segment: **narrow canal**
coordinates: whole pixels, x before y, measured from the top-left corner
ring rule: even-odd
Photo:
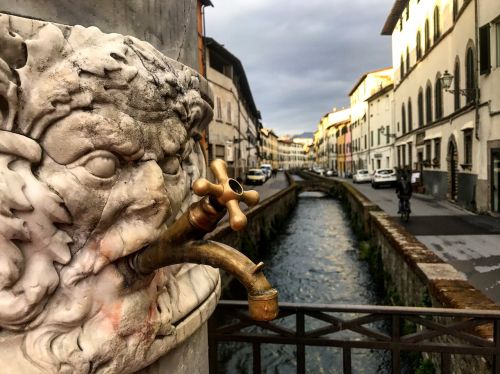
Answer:
[[[280,301],[303,303],[346,304],[379,304],[367,264],[358,258],[357,242],[350,227],[347,217],[338,201],[324,196],[318,193],[305,193],[300,195],[298,204],[285,228],[272,243],[269,257],[264,259],[266,264],[266,275],[270,281],[280,292]],[[219,368],[221,373],[250,373],[252,368],[252,355],[251,346],[240,343],[228,343],[220,346]],[[342,355],[340,349],[317,347],[306,347],[306,369],[308,373],[342,373]],[[263,344],[262,349],[262,366],[265,373],[295,373],[295,347]],[[364,350],[352,350],[353,373],[385,373],[389,359],[387,355],[381,352]]]

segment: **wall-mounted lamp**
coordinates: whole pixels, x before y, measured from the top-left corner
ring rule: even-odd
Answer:
[[[444,90],[450,93],[454,93],[458,91],[461,95],[471,98],[475,98],[475,88],[473,87],[463,89],[453,90],[449,88],[451,87],[454,77],[452,74],[450,74],[446,69],[442,77],[440,78],[442,87]]]
[[[381,127],[383,128],[379,128],[378,131],[379,131],[383,134],[384,134],[389,137],[393,137],[396,138],[396,134],[389,134],[391,133],[385,134],[385,127]]]

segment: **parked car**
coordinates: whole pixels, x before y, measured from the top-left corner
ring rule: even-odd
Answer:
[[[251,169],[247,172],[245,181],[248,185],[252,184],[261,185],[267,180],[266,175],[262,169]]]
[[[264,173],[266,177],[266,180],[270,178],[272,173],[272,168],[271,164],[261,164],[260,168]]]
[[[319,167],[315,166],[317,167],[313,167],[313,172],[319,175],[324,175],[325,171],[323,168]]]
[[[338,176],[338,173],[334,170],[329,169],[329,170],[326,171],[325,175],[328,176]]]
[[[397,181],[397,175],[395,170],[393,169],[378,169],[373,173],[371,184],[373,188],[377,188],[383,185],[395,186]]]
[[[367,169],[360,169],[356,171],[353,176],[353,183],[367,183],[372,181],[372,177]]]

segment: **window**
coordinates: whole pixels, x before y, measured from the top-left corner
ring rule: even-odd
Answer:
[[[457,19],[458,15],[458,0],[453,0],[453,20],[455,21]]]
[[[499,67],[500,67],[500,22],[499,22],[495,24],[496,34],[496,66]]]
[[[407,144],[408,150],[408,162],[409,160],[408,164],[411,170],[412,167],[413,168],[412,162],[413,164],[412,157],[412,142],[410,142]]]
[[[430,37],[429,22],[428,18],[425,22],[424,35],[424,44],[425,52],[427,52],[429,50],[431,42]]]
[[[440,75],[438,75],[436,79],[435,88],[435,114],[436,120],[441,119],[443,115],[443,99],[441,82]]]
[[[380,131],[381,129],[379,128],[377,132],[377,145],[380,145],[380,138],[381,140]]]
[[[370,135],[371,135],[370,141],[370,145],[373,146],[374,141],[373,130],[372,130]]]
[[[225,157],[225,146],[223,145],[216,145],[215,148],[215,158],[219,158],[224,159]]]
[[[217,97],[217,118],[218,120],[222,120],[222,116],[221,101],[220,97]]]
[[[426,104],[426,124],[431,124],[433,115],[432,110],[432,89],[430,83],[429,83],[426,88],[425,102]]]
[[[365,133],[364,138],[364,147],[366,150],[367,146],[367,136]]]
[[[434,157],[432,161],[434,165],[439,166],[440,162],[441,150],[441,142],[440,138],[436,138],[435,140],[434,138]]]
[[[472,165],[472,130],[470,129],[465,131],[464,132],[464,164],[468,165]]]
[[[386,134],[386,144],[388,144],[390,140],[389,132],[390,130],[389,131],[389,126],[386,126],[385,130]]]
[[[405,74],[404,69],[404,60],[403,55],[401,55],[400,68],[400,79],[403,80]]]
[[[409,47],[407,47],[406,52],[406,71],[407,75],[410,69],[410,54]]]
[[[421,88],[418,94],[418,127],[422,127],[424,123],[424,118],[423,99],[423,93]]]
[[[230,78],[232,78],[232,65],[228,64],[222,57],[217,54],[211,51],[210,56],[210,67],[219,72],[225,75]]]
[[[431,151],[431,141],[429,140],[425,142],[425,157],[426,155],[425,161],[429,164],[432,158]]]
[[[230,123],[231,123],[232,119],[231,107],[231,103],[229,101],[227,104],[227,122]]]
[[[412,108],[411,99],[408,99],[408,109],[407,107],[408,113],[408,130],[409,132],[412,131],[413,126],[412,123]]]
[[[402,105],[401,114],[402,132],[404,135],[406,132],[406,118],[405,107],[403,103]]]
[[[420,29],[417,33],[416,42],[416,56],[417,62],[422,56],[421,37],[421,34]]]
[[[475,85],[474,62],[474,56],[473,47],[468,47],[466,54],[466,79],[467,101],[469,103],[475,101]]]
[[[460,85],[460,63],[458,57],[457,58],[455,63],[454,74],[454,82],[453,80],[454,86],[454,107],[455,111],[460,109],[461,105]]]
[[[208,148],[208,160],[211,161],[214,159],[213,150],[213,144],[209,143]]]
[[[441,35],[440,30],[440,25],[439,8],[437,5],[434,9],[434,42],[435,42],[439,39]]]
[[[479,28],[479,45],[480,73],[481,75],[490,73],[491,67],[490,37],[490,26],[491,25],[487,24]]]

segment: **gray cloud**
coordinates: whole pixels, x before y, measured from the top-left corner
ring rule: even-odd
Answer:
[[[245,69],[257,107],[261,110],[264,126],[274,128],[278,134],[295,133],[314,130],[320,118],[334,107],[347,106],[349,102],[347,94],[360,76],[367,71],[389,66],[391,62],[390,37],[379,35],[394,0],[213,0],[215,8],[206,8],[206,25],[207,35],[215,39],[240,59]]]

